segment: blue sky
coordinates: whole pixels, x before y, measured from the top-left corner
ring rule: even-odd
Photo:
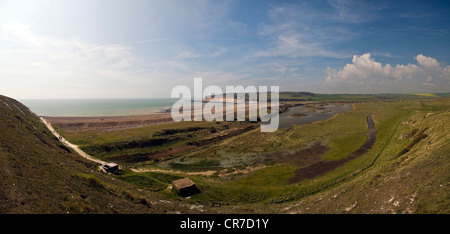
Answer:
[[[173,87],[180,85],[192,86],[194,77],[202,77],[205,85],[217,85],[223,87],[227,85],[279,85],[281,91],[308,91],[320,93],[395,93],[450,92],[450,3],[446,1],[355,1],[339,0],[317,1],[127,1],[102,0],[44,1],[0,0],[0,94],[18,98],[128,98],[169,97]]]

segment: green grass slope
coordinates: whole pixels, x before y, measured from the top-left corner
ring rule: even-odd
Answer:
[[[152,172],[142,173],[125,171],[118,175],[108,175],[97,172],[95,164],[85,160],[60,143],[30,110],[15,100],[0,95],[0,213],[231,213],[450,213],[450,169],[450,98],[438,98],[408,101],[400,100],[393,102],[367,102],[355,104],[354,109],[327,120],[280,130],[270,134],[261,133],[256,129],[200,147],[173,161],[166,161],[174,169],[182,170],[192,168],[210,170],[215,162],[221,163],[219,170],[237,171],[227,176],[220,176],[218,172],[211,176],[180,173],[170,174]],[[277,152],[307,156],[313,152],[309,148],[319,141],[328,150],[316,160],[332,161],[341,159],[357,149],[364,142],[367,125],[364,121],[368,113],[373,113],[377,137],[375,144],[366,154],[322,175],[293,184],[286,183],[301,165],[303,158],[289,160],[283,154],[270,158]],[[150,131],[157,135],[169,134],[164,129],[142,128],[122,135],[124,139],[117,134],[126,132],[84,134],[70,139],[81,143],[90,143],[90,136],[96,136],[94,143],[117,142],[139,139]],[[202,192],[187,199],[180,198],[167,187],[171,181],[187,175],[196,182]],[[180,131],[187,126],[181,125],[170,130],[199,137],[204,130],[212,134],[219,134],[222,129],[214,123],[215,133],[210,132],[210,128],[200,129],[198,134]],[[265,162],[264,168],[244,173],[246,166],[258,166]]]
[[[0,95],[0,213],[133,213],[152,213],[183,212],[188,209],[174,202],[165,202],[158,196],[153,193],[139,190],[136,187],[108,175],[97,172],[95,164],[85,160],[59,142],[40,121],[40,119],[25,106],[13,99]]]
[[[421,102],[416,105],[410,105],[404,108],[410,109],[411,114],[400,120],[392,130],[391,134],[384,146],[379,152],[378,156],[372,165],[348,178],[348,179],[321,191],[293,202],[289,202],[272,207],[271,212],[280,213],[434,213],[441,213],[446,214],[450,213],[450,127],[447,123],[450,119],[450,103],[448,98],[434,101]]]

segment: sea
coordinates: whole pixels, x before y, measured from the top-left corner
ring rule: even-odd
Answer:
[[[21,99],[19,101],[28,107],[32,111],[39,116],[63,117],[108,116],[119,116],[148,115],[166,111],[179,99],[165,98],[149,98],[147,99]]]

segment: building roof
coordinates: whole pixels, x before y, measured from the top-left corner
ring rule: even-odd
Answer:
[[[181,189],[193,186],[195,186],[195,184],[191,179],[187,178],[183,178],[183,179],[176,180],[172,182],[174,188],[179,191]]]
[[[112,167],[117,167],[118,165],[118,164],[111,162],[106,164],[105,165],[111,168]]]

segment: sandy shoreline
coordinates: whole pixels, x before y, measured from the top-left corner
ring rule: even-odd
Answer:
[[[75,117],[60,117],[40,116],[48,122],[63,129],[68,132],[77,132],[93,130],[108,131],[120,130],[132,128],[143,127],[174,122],[170,110],[165,110],[167,111],[144,115],[116,116],[97,116]],[[223,113],[237,111],[237,106],[231,108],[224,106],[223,109]],[[192,119],[198,114],[192,108]],[[247,103],[244,108],[250,108]]]
[[[110,131],[119,130],[131,128],[142,127],[150,126],[160,124],[173,122],[173,120],[170,113],[164,112],[160,113],[146,115],[124,116],[114,116],[92,117],[52,117],[42,116],[45,120],[52,124],[62,128],[68,132],[78,132],[82,131],[95,130]]]

